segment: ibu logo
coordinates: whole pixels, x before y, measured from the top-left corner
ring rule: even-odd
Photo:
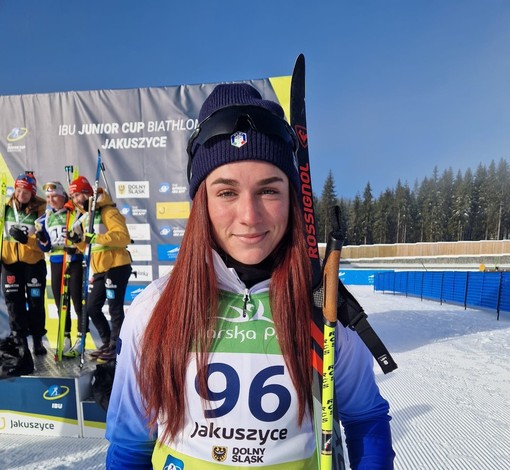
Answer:
[[[44,392],[43,397],[46,400],[56,400],[60,399],[64,397],[68,394],[70,390],[69,387],[65,386],[61,386],[54,384],[56,385],[52,385]]]
[[[14,127],[10,132],[7,137],[7,141],[10,142],[15,142],[20,140],[24,138],[28,133],[28,129],[23,127]]]

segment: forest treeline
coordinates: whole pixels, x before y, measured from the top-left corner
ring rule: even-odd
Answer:
[[[508,239],[510,234],[510,164],[503,158],[497,164],[493,161],[487,166],[480,164],[474,173],[469,167],[463,174],[460,170],[455,174],[450,167],[440,175],[436,166],[431,177],[425,177],[420,183],[416,182],[413,189],[399,180],[394,188],[388,188],[375,198],[368,181],[362,195],[357,194],[354,200],[339,199],[336,194],[334,178],[331,170],[325,181],[320,199],[315,197],[317,220],[318,238],[320,242],[326,242],[326,235],[331,230],[330,217],[331,209],[335,204],[341,208],[342,228],[346,238],[346,244],[357,245],[451,241],[468,241]]]

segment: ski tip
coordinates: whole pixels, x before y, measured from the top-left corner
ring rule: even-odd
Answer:
[[[297,57],[295,63],[294,69],[302,67],[304,67],[305,63],[305,57],[303,53],[300,53]]]
[[[304,56],[301,52],[297,58],[293,69],[291,81],[291,90],[294,88],[304,89],[305,64]],[[292,96],[292,91],[291,94]]]

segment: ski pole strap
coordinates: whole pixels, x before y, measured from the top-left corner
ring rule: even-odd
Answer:
[[[363,309],[352,295],[340,281],[339,284],[339,300],[338,319],[344,327],[349,328],[357,332],[362,340],[371,352],[376,361],[381,368],[384,374],[391,372],[398,367],[387,349],[367,320],[367,316]]]

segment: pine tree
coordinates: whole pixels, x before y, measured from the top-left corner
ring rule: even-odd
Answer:
[[[498,239],[510,239],[510,165],[504,158],[496,165],[493,160],[487,167],[479,163],[475,174],[469,167],[463,174],[459,170],[455,178],[450,167],[439,176],[437,165],[433,170],[431,177],[424,177],[421,182],[416,181],[412,190],[398,180],[396,189],[388,188],[376,199],[373,198],[370,183],[366,185],[362,198],[358,193],[353,200],[337,201],[331,170],[325,184],[322,197],[316,206],[321,206],[319,229],[321,240],[326,238],[329,228],[329,217],[325,214],[332,205],[333,200],[342,206],[342,213],[347,233],[347,242],[351,244],[392,243],[404,243]]]
[[[335,190],[335,185],[332,171],[330,170],[324,184],[322,194],[318,204],[318,239],[326,243],[331,229],[331,213],[335,205],[338,205],[338,199]]]
[[[363,244],[367,245],[373,243],[373,236],[372,232],[373,228],[373,200],[371,188],[370,183],[367,183],[364,191],[362,207],[361,218],[362,229],[363,239]]]
[[[361,210],[362,202],[359,194],[357,194],[351,206],[349,213],[349,223],[347,231],[347,238],[350,244],[361,245],[363,240],[363,232],[361,218]]]

